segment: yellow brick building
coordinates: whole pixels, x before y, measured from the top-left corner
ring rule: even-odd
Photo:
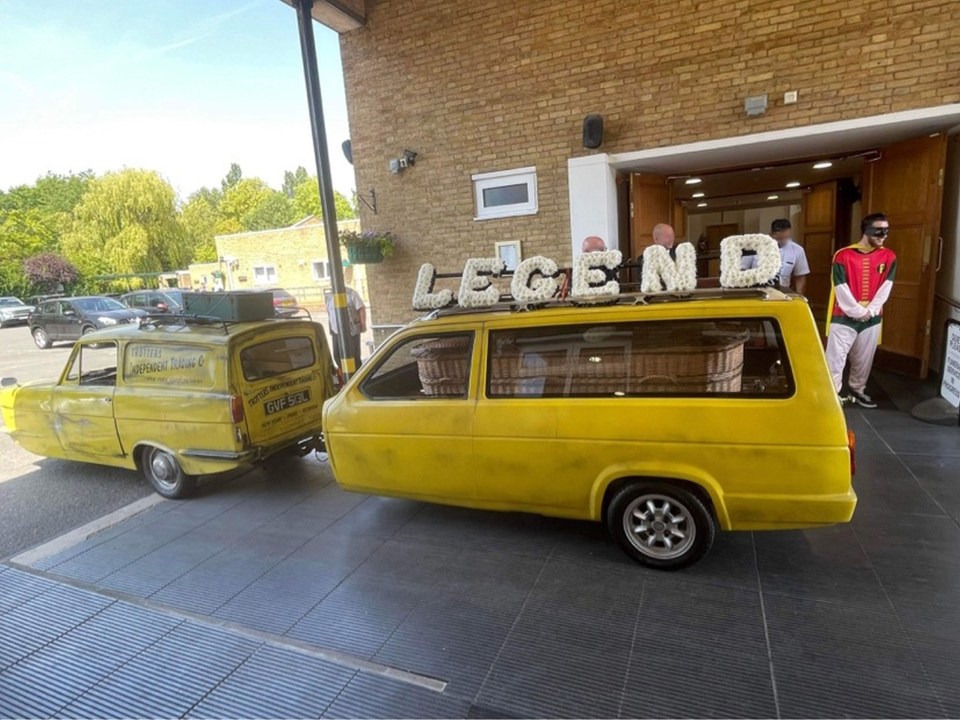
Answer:
[[[680,239],[705,240],[712,251],[720,234],[759,228],[771,217],[791,217],[814,268],[808,286],[817,313],[825,309],[831,252],[849,241],[862,214],[887,210],[893,227],[889,244],[900,254],[901,266],[884,341],[890,366],[916,374],[926,374],[931,338],[947,315],[960,316],[960,256],[956,234],[960,213],[960,45],[960,17],[955,0],[764,0],[542,1],[357,0],[354,27],[339,27],[357,187],[376,189],[377,213],[361,207],[363,229],[390,230],[399,237],[396,255],[368,271],[375,322],[398,322],[411,318],[410,297],[419,264],[430,260],[441,271],[459,270],[467,257],[493,255],[501,242],[518,242],[521,257],[543,254],[568,264],[585,235],[596,234],[631,257],[645,247],[654,222],[672,222]],[[586,116],[602,116],[600,144],[584,143]],[[401,164],[406,149],[417,153],[414,164]],[[816,162],[831,162],[832,170],[813,169]]]

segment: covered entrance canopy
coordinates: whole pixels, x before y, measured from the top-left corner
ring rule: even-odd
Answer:
[[[951,237],[941,239],[940,224],[947,134],[960,128],[960,103],[878,116],[618,154],[600,154],[568,160],[572,241],[575,255],[582,237],[595,234],[616,242],[625,254],[637,255],[650,241],[650,231],[656,222],[672,222],[682,240],[689,213],[706,212],[693,197],[693,191],[710,189],[702,199],[717,208],[743,202],[762,205],[768,192],[779,188],[775,204],[803,207],[803,231],[795,238],[806,247],[812,270],[807,292],[819,320],[824,318],[829,287],[830,260],[835,249],[860,237],[849,229],[864,213],[886,211],[893,227],[889,245],[898,253],[898,275],[893,296],[887,305],[882,358],[878,361],[890,368],[922,377],[927,374],[934,287],[938,261]],[[814,160],[834,160],[838,167],[819,175],[811,171]],[[855,178],[857,206],[844,194],[841,179]],[[800,181],[801,188],[790,189],[782,182],[788,174]],[[684,179],[701,178],[696,186],[687,186]]]

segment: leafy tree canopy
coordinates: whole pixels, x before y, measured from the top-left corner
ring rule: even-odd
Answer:
[[[237,163],[231,163],[230,169],[225,177],[221,182],[221,188],[223,193],[225,193],[231,188],[238,184],[242,178],[242,171],[240,167]]]
[[[295,171],[285,171],[283,180],[282,191],[288,198],[293,199],[296,187],[310,177],[307,171],[303,166],[298,166]]]
[[[310,176],[295,187],[293,203],[299,220],[312,214],[320,219],[322,212],[317,177]],[[338,220],[357,218],[357,210],[347,197],[338,191],[334,191],[334,201]]]
[[[48,252],[29,257],[23,264],[25,273],[30,282],[38,287],[51,288],[69,285],[77,280],[79,275],[77,269],[68,261],[56,253]]]
[[[220,217],[216,229],[218,234],[286,227],[295,221],[295,213],[291,201],[282,193],[272,189],[258,178],[248,178],[241,180],[225,192],[219,207]]]
[[[175,194],[170,185],[154,171],[128,169],[109,174],[93,181],[74,213],[74,219],[62,242],[64,254],[86,275],[158,272],[185,266],[190,260],[186,236],[177,214]]]

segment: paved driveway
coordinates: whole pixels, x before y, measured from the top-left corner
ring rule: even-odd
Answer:
[[[858,437],[857,491],[862,499],[853,524],[811,531],[723,534],[702,564],[674,574],[647,570],[629,561],[596,525],[521,515],[487,513],[343,493],[333,482],[327,467],[311,459],[295,460],[215,486],[189,502],[167,502],[26,569],[9,563],[0,578],[0,715],[117,716],[538,717],[960,717],[960,430],[923,425],[892,409],[847,412]]]

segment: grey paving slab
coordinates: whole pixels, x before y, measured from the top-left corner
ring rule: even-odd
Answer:
[[[883,611],[774,596],[765,599],[779,700],[783,717],[945,717],[945,711],[893,608]]]
[[[10,570],[6,566],[0,565],[4,573],[0,580],[0,614],[4,614],[35,597],[56,587],[58,585],[53,581],[16,570]]]
[[[468,701],[376,676],[359,673],[341,693],[323,715],[324,718],[464,718],[471,707]]]
[[[211,614],[271,569],[276,564],[268,559],[254,559],[239,553],[223,552],[194,567],[151,595],[151,600],[202,614]]]
[[[60,715],[64,717],[178,717],[187,713],[258,649],[258,644],[225,632],[185,622],[108,676],[69,705]]]
[[[755,535],[757,558],[763,592],[800,598],[853,605],[886,608],[888,599],[871,560],[860,544],[852,525],[843,525],[806,531],[790,531],[759,533]]]
[[[934,456],[911,454],[900,454],[899,457],[917,479],[920,484],[940,506],[947,513],[960,523],[960,457]]]
[[[865,420],[870,424],[894,452],[920,454],[944,457],[960,457],[960,428],[934,425],[917,420],[901,412],[883,410],[866,416]]]
[[[233,673],[201,700],[186,716],[193,718],[266,717],[294,718],[301,717],[320,717],[356,674],[355,671],[291,651],[270,647],[262,647]]]
[[[857,517],[875,513],[886,514],[945,515],[944,508],[916,478],[905,463],[895,454],[888,452],[879,452],[874,454],[858,453],[857,470],[854,480],[854,487],[858,495]]]

